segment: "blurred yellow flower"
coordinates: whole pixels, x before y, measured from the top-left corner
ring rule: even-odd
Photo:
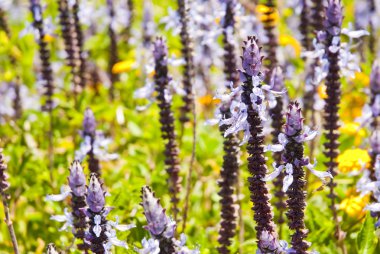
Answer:
[[[279,21],[279,15],[277,10],[271,7],[269,7],[265,5],[257,5],[256,8],[256,13],[260,14],[259,15],[259,18],[261,22],[265,22],[272,21],[274,25],[275,24]]]
[[[358,117],[362,115],[362,109],[366,102],[366,96],[360,93],[354,93],[350,93],[344,94],[341,99],[342,103],[341,117],[344,122],[349,122],[353,121]]]
[[[354,137],[355,139],[354,143],[356,147],[357,146],[361,144],[362,140],[365,136],[365,132],[363,128],[361,128],[359,123],[353,122],[350,123],[345,123],[339,130],[342,134],[346,134]]]
[[[115,74],[119,74],[125,72],[129,72],[131,70],[135,63],[134,61],[129,59],[130,60],[121,61],[115,64],[114,65],[112,68],[112,73]]]
[[[367,151],[363,149],[359,149],[357,148],[355,149],[350,149],[345,151],[339,155],[337,159],[338,167],[339,171],[343,173],[344,173],[361,170],[364,166],[369,168],[370,161],[371,159]]]
[[[218,24],[220,24],[221,18],[220,17],[216,17],[215,19],[215,23]]]
[[[370,80],[369,76],[366,74],[362,72],[356,72],[354,78],[353,77],[351,81],[354,82],[354,86],[355,85],[361,84],[367,87],[369,86]]]
[[[297,57],[299,57],[301,52],[302,48],[298,40],[293,37],[289,35],[284,35],[284,34],[279,36],[279,43],[281,46],[285,46],[290,45],[294,50]]]
[[[9,82],[13,80],[14,76],[15,75],[11,72],[13,71],[7,70],[4,74],[4,81]]]
[[[55,39],[52,35],[46,34],[45,35],[43,38],[43,41],[47,43],[50,43],[54,41]]]
[[[206,95],[199,97],[198,102],[202,105],[207,107],[208,106],[215,105],[219,103],[220,103],[220,99],[214,99],[211,95],[207,94],[209,95]]]
[[[317,88],[318,95],[319,95],[321,99],[326,99],[328,97],[326,91],[326,85],[324,84],[320,84]]]
[[[357,196],[347,195],[348,197],[343,200],[342,201],[339,206],[339,208],[349,215],[351,217],[356,218],[360,218],[364,216],[366,212],[362,210],[364,209],[364,207],[368,204],[369,200],[369,195],[363,196]]]

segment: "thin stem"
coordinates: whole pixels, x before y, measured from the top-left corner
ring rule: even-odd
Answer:
[[[6,194],[4,193],[2,193],[2,201],[4,208],[5,219],[4,220],[7,226],[11,239],[14,251],[15,254],[20,254],[19,249],[15,232],[13,226],[13,224],[10,218],[10,212],[9,205],[7,201],[8,198]]]

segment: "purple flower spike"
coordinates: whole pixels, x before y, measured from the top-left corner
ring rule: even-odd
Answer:
[[[70,175],[68,178],[69,185],[71,189],[75,196],[80,197],[80,196],[84,196],[86,192],[86,178],[81,165],[79,161],[75,161],[71,164],[70,169]]]
[[[337,36],[340,34],[343,17],[343,8],[341,2],[341,0],[328,0],[328,4],[326,10],[326,14],[325,27],[326,27],[329,34],[333,36]]]
[[[374,93],[380,93],[380,63],[377,61],[375,61],[372,67],[372,69],[370,79],[370,88],[373,94]]]
[[[304,118],[302,118],[301,111],[301,109],[298,102],[296,102],[292,104],[289,104],[288,108],[288,112],[286,113],[286,117],[285,134],[288,136],[292,136],[296,134],[302,130],[303,126],[303,122]]]
[[[9,178],[6,172],[7,167],[4,161],[4,158],[2,153],[2,149],[0,149],[0,193],[4,193],[9,187],[10,185],[8,181],[8,177]]]
[[[285,87],[284,82],[284,76],[281,67],[276,67],[271,73],[270,84],[269,82],[271,89],[272,90],[276,92],[281,92],[283,91]]]
[[[256,37],[250,36],[245,42],[244,40],[243,54],[241,58],[242,60],[242,66],[244,70],[246,75],[251,76],[257,76],[260,72],[262,64],[262,57],[260,57],[260,49],[256,41],[257,41]]]
[[[166,65],[167,63],[167,47],[165,42],[163,38],[157,38],[154,43],[154,47],[153,54],[155,61],[161,61],[161,65]]]
[[[83,124],[83,129],[84,135],[92,136],[92,138],[95,134],[96,128],[96,123],[95,118],[93,112],[90,108],[88,108],[85,110]]]
[[[101,212],[105,205],[105,194],[97,176],[95,173],[92,173],[90,177],[90,182],[87,191],[87,203],[89,207],[89,208],[92,212],[97,213]]]
[[[142,197],[141,195],[142,201],[141,205],[142,205],[144,209],[144,214],[147,220],[148,225],[143,228],[147,229],[153,237],[158,237],[162,235],[166,238],[170,238],[174,237],[174,233],[176,228],[175,222],[170,220],[165,213],[165,209],[161,205],[159,199],[157,199],[151,189],[147,185],[141,189]]]

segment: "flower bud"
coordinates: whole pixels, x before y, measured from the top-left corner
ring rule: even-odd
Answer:
[[[244,41],[243,54],[241,58],[242,60],[242,66],[244,70],[246,75],[251,76],[257,76],[260,72],[262,64],[262,59],[260,56],[260,49],[258,45],[257,46],[257,41],[256,37],[251,36],[250,35],[246,41]]]
[[[75,161],[71,164],[70,169],[70,174],[68,178],[69,185],[74,195],[78,197],[83,196],[85,195],[86,191],[86,178],[81,165],[79,161]]]
[[[301,109],[298,102],[291,102],[288,107],[288,111],[286,114],[285,134],[288,136],[292,136],[296,134],[302,130],[303,126],[303,121],[304,119],[302,118]]]
[[[340,34],[343,17],[343,8],[341,2],[341,0],[328,0],[328,2],[326,10],[326,16],[325,27],[328,33],[332,36],[337,36]]]
[[[105,205],[105,194],[104,192],[97,176],[95,173],[92,173],[90,177],[90,181],[89,185],[87,189],[87,196],[86,200],[90,210],[93,212],[97,213],[101,212]]]

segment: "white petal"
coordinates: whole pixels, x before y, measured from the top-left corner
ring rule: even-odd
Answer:
[[[113,226],[116,227],[114,228],[120,231],[124,231],[128,230],[132,228],[134,228],[137,226],[134,224],[119,224],[121,225],[117,225]]]
[[[288,174],[290,175],[286,175],[284,178],[283,183],[283,192],[286,192],[292,183],[293,181],[293,176],[292,174]]]
[[[284,146],[286,145],[288,141],[284,133],[280,133],[278,136],[279,143],[283,145]]]
[[[69,196],[71,192],[70,191],[66,191],[65,193],[49,195],[46,196],[46,200],[49,201],[60,201],[64,200]]]
[[[94,226],[93,229],[94,234],[98,237],[100,236],[102,230],[100,224],[99,226],[98,224]]]
[[[318,171],[308,167],[308,168],[312,174],[313,174],[322,180],[323,180],[328,177],[330,178],[334,178],[333,177],[331,174],[331,173],[324,171]]]
[[[368,210],[374,212],[380,212],[380,203],[374,203],[367,205],[365,208],[365,210]]]
[[[264,152],[268,151],[275,152],[279,152],[284,150],[284,149],[283,145],[279,144],[274,144],[276,145],[269,145],[264,147]]]
[[[284,167],[285,166],[281,165],[280,166],[276,168],[276,164],[274,161],[273,166],[275,169],[274,171],[265,177],[264,176],[263,181],[270,181],[277,177],[280,174]]]
[[[64,215],[54,215],[49,218],[52,220],[54,220],[60,222],[65,222],[67,221],[67,217]]]

